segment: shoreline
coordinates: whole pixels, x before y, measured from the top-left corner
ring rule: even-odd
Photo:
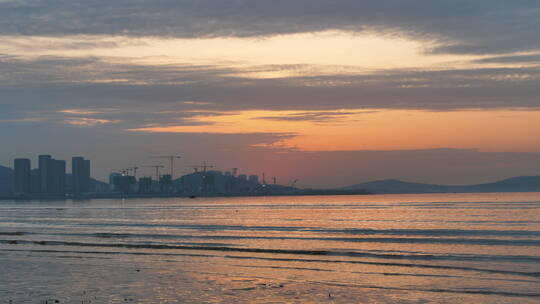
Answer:
[[[78,200],[101,199],[106,199],[157,198],[185,198],[189,199],[204,198],[238,197],[253,197],[276,196],[323,196],[346,195],[371,195],[375,194],[362,190],[302,190],[298,192],[286,193],[256,193],[242,194],[238,193],[230,194],[161,194],[154,193],[146,194],[131,193],[127,194],[123,193],[98,193],[76,196],[67,195],[65,196],[42,196],[38,195],[18,196],[4,196],[0,197],[0,201],[8,201],[12,200],[17,201],[38,201],[61,200]]]

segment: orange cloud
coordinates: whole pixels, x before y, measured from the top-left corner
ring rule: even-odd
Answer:
[[[413,110],[383,110],[379,111],[361,110],[339,110],[337,111],[243,111],[227,113],[218,116],[201,114],[190,118],[187,122],[198,122],[192,125],[158,126],[130,129],[134,132],[165,133],[218,133],[231,134],[254,133],[284,133],[297,135],[278,144],[309,151],[370,150],[427,149],[446,147],[463,148],[478,148],[484,151],[540,151],[540,143],[535,139],[540,130],[540,112],[519,110],[476,110],[441,112],[436,112]]]

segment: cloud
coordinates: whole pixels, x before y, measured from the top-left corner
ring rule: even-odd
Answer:
[[[64,122],[69,125],[77,126],[82,127],[89,127],[104,124],[109,124],[121,122],[119,121],[103,119],[99,119],[83,117],[73,117],[71,118],[66,118]]]
[[[116,48],[134,46],[142,46],[147,44],[139,39],[129,39],[125,37],[119,37],[87,35],[78,35],[72,36],[68,39],[64,39],[59,37],[21,36],[10,36],[12,35],[2,37],[2,41],[0,45],[4,48],[19,50],[32,50],[32,52],[57,50],[87,50],[109,48]]]
[[[364,111],[360,112],[356,111],[315,111],[317,112],[312,112],[292,113],[284,115],[278,116],[269,116],[257,117],[257,119],[265,120],[284,121],[309,121],[321,123],[333,123],[343,121],[343,119],[350,118],[351,116],[355,116],[359,114],[370,114],[378,112],[376,111]],[[347,119],[346,121],[351,121]]]
[[[237,75],[244,70],[234,66],[185,64],[169,65],[141,65],[128,61],[111,61],[104,58],[70,58],[46,56],[29,59],[7,56],[0,59],[0,88],[2,95],[0,118],[26,118],[34,112],[54,112],[70,110],[98,112],[88,118],[124,121],[116,126],[132,128],[147,124],[176,124],[183,119],[186,124],[199,111],[211,111],[217,114],[224,111],[253,110],[333,111],[341,109],[403,109],[448,110],[486,108],[540,108],[540,94],[540,67],[533,65],[525,67],[453,69],[435,69],[427,70],[405,69],[376,70],[369,73],[334,73],[263,79]],[[289,116],[287,120],[316,119],[331,119],[331,113]],[[282,71],[287,66],[279,65],[274,69]],[[272,66],[263,66],[267,71]],[[313,67],[320,72],[321,67]],[[323,69],[333,69],[327,66]]]
[[[67,109],[58,111],[59,113],[63,113],[75,115],[92,115],[104,113],[102,112],[93,110],[77,109]]]
[[[356,32],[375,31],[389,35],[404,35],[418,39],[435,41],[439,44],[430,51],[438,52],[488,54],[540,48],[540,39],[536,30],[540,24],[540,9],[536,0],[460,0],[452,1],[408,0],[357,1],[353,0],[301,0],[289,1],[245,0],[223,1],[201,0],[157,0],[153,1],[129,0],[106,1],[102,0],[75,1],[69,0],[28,0],[0,2],[0,35],[25,35],[48,36],[81,35],[150,36],[189,38],[208,37],[251,37],[330,30],[339,30]]]
[[[477,63],[516,63],[523,64],[540,63],[540,54],[528,54],[526,55],[517,55],[499,56],[484,58],[476,60],[474,61]]]
[[[3,115],[6,117],[12,116],[12,118],[3,118],[0,115],[0,123],[45,123],[50,125],[53,124],[62,124],[81,127],[90,127],[109,124],[118,124],[122,123],[122,120],[107,119],[103,118],[98,118],[98,116],[105,116],[107,115],[105,111],[86,110],[74,109],[66,109],[68,110],[52,111],[24,111],[12,113],[9,111]]]

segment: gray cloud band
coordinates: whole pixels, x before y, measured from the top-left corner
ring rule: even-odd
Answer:
[[[187,119],[197,114],[181,111],[224,111],[261,109],[272,110],[323,110],[377,108],[400,109],[451,110],[473,108],[540,108],[540,68],[536,66],[517,68],[487,68],[419,71],[415,70],[382,70],[367,74],[353,74],[321,75],[268,79],[261,79],[238,76],[241,71],[233,67],[216,67],[208,65],[142,66],[130,64],[113,64],[94,58],[79,59],[55,57],[46,57],[30,60],[11,57],[0,58],[0,87],[2,94],[0,118],[11,118],[18,114],[40,111],[53,112],[68,109],[116,109],[105,113],[94,113],[90,118],[129,122],[128,128],[151,123],[159,119],[161,125],[180,124],[194,124]],[[326,115],[287,117],[291,120],[320,120],[335,118],[335,114]],[[288,66],[264,66],[259,69],[285,70]],[[117,127],[127,127],[118,122]],[[115,78],[123,80],[116,83]]]
[[[118,0],[114,1],[94,0],[81,1],[65,0],[15,0],[0,2],[0,35],[48,35],[57,36],[81,34],[176,37],[188,38],[203,37],[246,37],[331,30],[360,31],[378,31],[391,35],[405,35],[439,41],[441,45],[429,51],[443,53],[464,53],[487,54],[536,49],[540,47],[540,36],[536,34],[540,24],[540,6],[537,0],[464,0],[444,1],[422,0],[392,0],[370,1],[344,0],[237,0],[231,1],[195,0]]]

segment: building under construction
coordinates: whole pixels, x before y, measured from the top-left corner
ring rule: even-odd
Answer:
[[[223,173],[220,171],[216,171],[199,171],[183,176],[175,181],[176,188],[181,193],[197,195],[201,195],[205,194],[209,195],[230,194],[243,194],[254,193],[261,190],[262,185],[259,183],[257,175],[253,175],[248,178],[246,175],[236,175],[229,171]]]

